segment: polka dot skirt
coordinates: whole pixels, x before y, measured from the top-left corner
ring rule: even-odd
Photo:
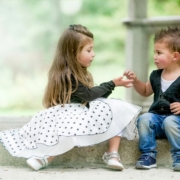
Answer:
[[[140,111],[141,108],[137,106],[136,107],[132,105],[116,99],[98,99],[91,102],[89,108],[83,105],[79,104],[67,104],[64,106],[58,105],[45,110],[39,112],[32,118],[30,122],[26,124],[20,129],[14,129],[5,131],[0,133],[0,141],[9,152],[14,156],[20,157],[24,157],[28,158],[33,156],[35,157],[42,158],[46,156],[49,156],[61,154],[67,151],[66,147],[69,140],[72,145],[68,145],[67,149],[76,146],[83,146],[83,142],[85,141],[84,146],[96,144],[106,140],[116,135],[121,132]],[[126,122],[122,114],[127,114],[128,112],[121,113],[119,110],[123,111],[123,107],[117,107],[120,105],[126,105],[127,110],[130,109],[129,114],[130,112],[131,116],[127,115]],[[123,120],[127,123],[119,123]],[[59,150],[55,151],[54,149],[58,147]],[[65,146],[62,148],[66,150],[61,150],[62,146]],[[47,153],[46,151],[40,149],[47,149]],[[51,154],[52,151],[55,154]],[[42,153],[45,151],[46,153]]]

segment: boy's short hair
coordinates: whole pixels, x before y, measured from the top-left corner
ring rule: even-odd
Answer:
[[[169,25],[166,29],[162,29],[159,31],[155,33],[154,39],[154,43],[158,43],[156,42],[162,43],[166,43],[168,48],[175,52],[179,52],[180,54],[180,28],[179,26],[173,27],[169,27]]]

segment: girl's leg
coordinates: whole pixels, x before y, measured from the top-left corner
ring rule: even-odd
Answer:
[[[51,156],[48,158],[47,159],[49,165],[55,157],[56,156]],[[41,164],[42,164],[42,161],[39,159],[35,159]]]
[[[52,161],[55,157],[56,156],[50,156],[48,159],[48,163],[51,163]]]
[[[121,137],[120,136],[116,136],[114,137],[109,140],[109,144],[108,151],[104,153],[103,157],[103,161],[111,168],[121,170],[123,170],[123,165],[121,163],[120,156],[118,152],[120,141]]]
[[[113,152],[118,152],[119,147],[121,138],[120,136],[116,136],[114,137],[109,140],[109,144],[108,153]]]
[[[50,156],[49,158],[45,159],[39,159],[29,158],[26,162],[28,166],[32,168],[32,169],[37,171],[37,170],[47,167],[52,161],[55,157],[56,156]]]

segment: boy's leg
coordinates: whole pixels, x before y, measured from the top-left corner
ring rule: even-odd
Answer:
[[[136,163],[136,165],[135,167],[139,169],[148,169],[156,167],[156,153],[157,155],[156,146],[156,136],[161,136],[159,137],[166,136],[161,128],[161,125],[163,120],[162,116],[157,115],[157,114],[150,113],[146,113],[138,117],[137,125],[139,136],[139,150],[140,150],[142,154],[141,156]]]
[[[163,128],[165,132],[169,142],[170,142],[171,146],[171,151],[170,149],[172,156],[173,162],[172,169],[176,171],[180,171],[180,116],[175,115],[171,115],[171,116],[166,117],[162,125],[162,129]]]

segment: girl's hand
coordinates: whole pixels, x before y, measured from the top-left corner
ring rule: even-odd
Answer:
[[[137,77],[136,77],[135,73],[129,70],[127,71],[125,71],[123,75],[127,77],[127,79],[129,79],[133,80],[134,81],[132,82],[137,81]]]
[[[179,102],[175,102],[170,104],[170,109],[172,113],[176,114],[180,114],[180,103]]]
[[[130,79],[125,79],[124,76],[120,76],[120,77],[113,79],[113,81],[116,87],[117,86],[123,86],[127,88],[132,87],[133,86],[132,82],[134,81]]]

